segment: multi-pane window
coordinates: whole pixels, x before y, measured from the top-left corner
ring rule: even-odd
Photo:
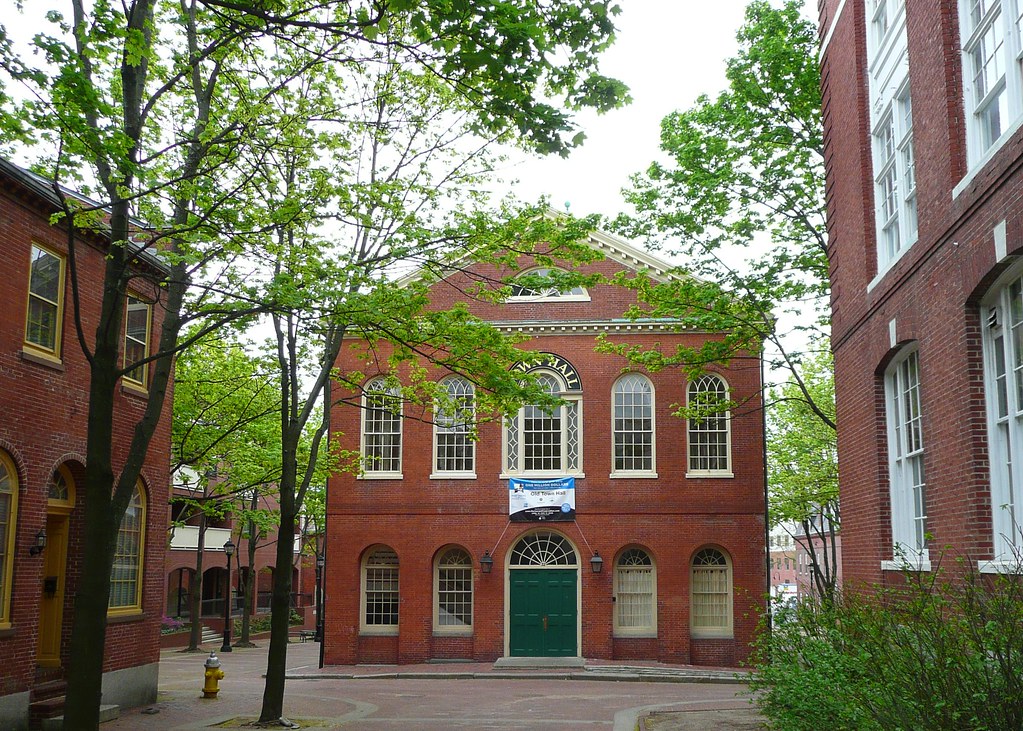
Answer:
[[[472,561],[470,556],[464,549],[453,548],[444,552],[437,563],[436,572],[436,584],[435,629],[442,632],[469,631],[472,626],[473,594],[472,573]]]
[[[136,485],[122,520],[117,534],[114,560],[111,572],[109,606],[110,610],[133,610],[141,608],[141,587],[145,506],[144,499],[140,486]]]
[[[689,384],[687,406],[691,413],[688,422],[688,457],[689,473],[730,473],[730,415],[727,409],[728,391],[726,384],[718,375],[706,374]]]
[[[896,555],[915,564],[926,560],[926,510],[924,468],[924,457],[918,352],[914,350],[903,356],[888,369],[886,380],[892,533],[893,544]]]
[[[868,45],[868,59],[872,123],[875,216],[879,268],[883,268],[917,239],[917,212],[913,142],[912,109],[909,88],[908,48],[903,0],[874,0],[870,13],[872,33]]]
[[[388,548],[379,548],[369,553],[363,563],[363,629],[396,630],[398,625],[399,597],[399,587],[398,558],[394,551]]]
[[[143,385],[147,383],[148,364],[140,362],[149,356],[150,327],[151,317],[151,305],[133,296],[127,295],[125,322],[124,360],[126,369],[136,363],[124,376],[127,380]]]
[[[619,379],[615,384],[613,390],[613,472],[653,472],[653,455],[654,442],[653,435],[653,388],[648,378],[638,374],[629,374]]]
[[[989,461],[990,469],[994,556],[996,561],[1013,561],[1023,550],[1023,460],[1020,456],[1023,452],[1023,278],[1017,275],[1009,284],[996,290],[982,308],[985,367],[985,384],[988,418],[988,435],[991,453]]]
[[[649,554],[639,548],[632,548],[623,552],[617,560],[615,572],[615,629],[617,634],[656,634],[655,599],[655,576],[653,563]]]
[[[439,473],[455,473],[470,474],[474,472],[475,443],[473,437],[475,410],[475,396],[473,384],[461,377],[451,377],[442,382],[444,399],[438,402],[434,416],[435,458],[434,472]]]
[[[32,245],[31,254],[25,342],[51,355],[58,355],[60,347],[60,333],[62,317],[64,282],[64,259],[38,245]]]
[[[5,454],[0,451],[0,628],[10,628],[10,601],[11,595],[15,530],[15,520],[17,512],[17,500],[18,494],[17,475],[13,464]]]
[[[589,300],[588,292],[579,284],[563,290],[551,284],[545,286],[544,279],[549,279],[552,275],[561,271],[549,268],[536,268],[523,273],[521,276],[530,280],[533,286],[528,286],[522,283],[512,283],[512,299],[535,301],[542,300],[584,301]]]
[[[541,371],[535,374],[537,385],[551,395],[565,399],[562,405],[546,406],[530,404],[523,407],[517,414],[506,421],[505,436],[505,465],[507,473],[578,473],[581,468],[581,403],[578,394],[565,393],[565,387],[559,376],[552,372]]]
[[[1021,70],[1021,33],[1023,5],[1014,0],[960,0],[960,35],[962,42],[964,101],[966,112],[970,165],[976,164],[1023,115],[1023,74]]]
[[[402,431],[400,390],[395,387],[389,387],[384,377],[378,377],[366,384],[363,402],[362,443],[363,469],[367,476],[388,476],[399,475],[401,471],[401,447]]]
[[[691,574],[692,601],[691,606],[691,630],[693,635],[699,637],[730,637],[732,633],[732,591],[731,566],[726,556],[720,551],[710,548],[706,548],[699,551],[693,558]]]

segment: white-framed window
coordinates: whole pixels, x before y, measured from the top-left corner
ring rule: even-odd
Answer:
[[[401,476],[402,466],[402,440],[401,393],[399,387],[389,386],[385,377],[378,377],[369,381],[364,389],[362,416],[362,454],[363,476],[370,477],[394,478]]]
[[[582,402],[580,393],[567,391],[565,382],[557,372],[545,370],[532,371],[538,385],[548,393],[564,400],[563,405],[550,407],[530,404],[522,407],[517,414],[506,420],[504,434],[504,462],[506,474],[573,474],[580,474],[582,462]]]
[[[929,559],[926,542],[927,521],[926,508],[926,483],[924,473],[924,447],[920,387],[919,352],[914,349],[901,354],[887,369],[885,379],[892,535],[895,564],[907,564],[927,570]]]
[[[657,636],[656,616],[656,576],[655,567],[651,557],[645,550],[638,548],[629,548],[622,552],[616,561],[614,580],[614,631],[616,636]]]
[[[632,373],[623,376],[614,383],[613,390],[612,436],[613,443],[612,474],[641,474],[654,475],[654,416],[653,412],[654,394],[653,386],[649,379],[641,374]]]
[[[144,492],[140,482],[135,488],[120,524],[116,540],[116,545],[110,580],[109,613],[113,614],[141,612],[146,505]]]
[[[907,35],[903,0],[875,0],[866,7],[871,30],[868,39],[868,60],[872,129],[872,148],[878,268],[881,272],[917,239],[917,211],[913,141],[912,108],[910,92]]]
[[[982,304],[981,317],[983,326],[984,370],[988,428],[994,562],[1010,567],[1023,549],[1023,277],[1017,269],[1007,283],[994,289]]]
[[[985,161],[988,153],[998,146],[1010,131],[1018,125],[1023,114],[1023,74],[1021,70],[1021,33],[1023,18],[1018,0],[960,0],[960,36],[962,43],[964,101],[969,165],[973,167]]]
[[[568,289],[560,289],[555,286],[538,286],[536,281],[531,281],[529,285],[513,283],[510,302],[566,301],[590,301],[590,297],[586,289],[580,285],[576,285]],[[527,277],[531,279],[535,278],[541,280],[564,271],[547,267],[539,267],[522,272],[518,278]]]
[[[361,590],[362,598],[361,631],[366,634],[396,634],[398,630],[399,614],[399,564],[397,555],[390,547],[380,546],[368,552],[363,560]]]
[[[691,566],[691,633],[693,637],[704,638],[731,638],[733,633],[732,588],[732,569],[730,559],[721,551],[714,548],[703,548],[694,555]]]
[[[435,404],[434,421],[434,475],[472,477],[475,473],[475,449],[474,432],[475,410],[475,392],[473,384],[463,377],[455,376],[444,379],[440,385],[444,397]]]
[[[434,577],[434,631],[439,634],[468,634],[472,633],[473,617],[473,569],[471,556],[463,548],[449,548],[441,553],[435,564]]]
[[[690,416],[688,420],[688,475],[703,476],[731,476],[730,451],[730,413],[724,405],[728,400],[728,387],[724,380],[716,374],[706,374],[691,382],[687,390],[687,408],[698,409],[699,413]]]

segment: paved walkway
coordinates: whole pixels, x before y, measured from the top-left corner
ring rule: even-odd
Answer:
[[[515,667],[516,663],[436,663],[417,665],[318,667],[319,644],[310,642],[289,645],[285,715],[305,729],[334,729],[388,731],[448,731],[452,729],[497,729],[501,731],[594,731],[692,731],[706,729],[757,731],[765,727],[746,698],[742,676],[723,668],[695,668],[652,663],[616,663],[574,660],[556,667]],[[198,731],[202,729],[243,727],[258,717],[265,679],[266,646],[238,650],[220,657],[225,674],[219,699],[200,699],[205,654],[164,651],[161,657],[159,699],[152,707],[123,711],[119,719],[103,724],[103,731]]]

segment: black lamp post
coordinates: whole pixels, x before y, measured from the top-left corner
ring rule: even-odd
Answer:
[[[231,576],[231,560],[235,550],[235,545],[230,539],[224,544],[223,549],[226,556],[227,576],[225,611],[224,615],[225,620],[221,653],[227,653],[232,651],[231,642],[231,601],[232,597]]]
[[[315,563],[316,569],[317,603],[316,611],[317,613],[315,641],[323,642],[323,571],[325,564],[325,554],[322,552],[317,554]]]

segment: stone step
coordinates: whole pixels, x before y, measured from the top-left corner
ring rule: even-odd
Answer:
[[[119,706],[111,704],[109,705],[101,705],[99,711],[99,722],[102,723],[119,718]],[[61,715],[43,719],[41,727],[43,731],[62,731],[64,717]]]

